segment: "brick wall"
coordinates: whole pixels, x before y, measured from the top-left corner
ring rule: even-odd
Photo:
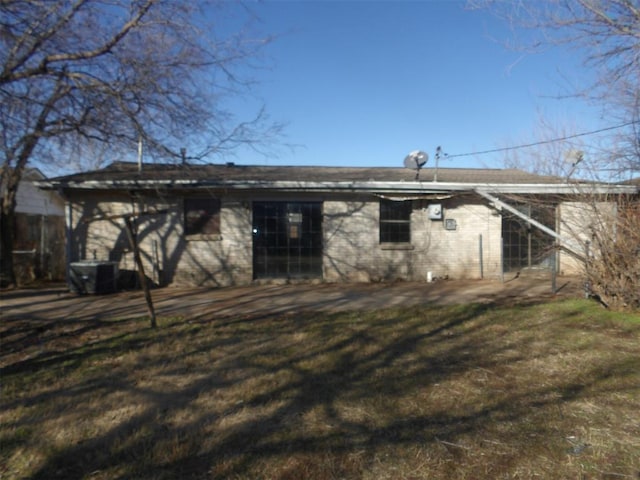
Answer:
[[[138,240],[146,276],[157,284],[179,284],[219,286],[250,283],[252,278],[251,235],[251,212],[247,202],[243,202],[223,199],[221,206],[221,235],[204,239],[200,237],[186,239],[184,234],[182,197],[173,196],[163,197],[148,196],[136,202],[126,195],[104,195],[98,193],[90,196],[85,195],[82,201],[73,202],[73,230],[71,250],[72,256],[71,261],[90,259],[113,261],[117,262],[125,282],[136,282],[133,255],[125,229],[124,215],[142,211],[159,211],[163,213],[142,216],[137,220]]]
[[[559,208],[559,220],[558,233],[567,240],[566,245],[583,255],[587,253],[587,242],[591,240],[593,228],[597,231],[615,230],[616,206],[613,202],[573,202],[563,202]],[[584,268],[581,262],[567,252],[561,252],[559,256],[560,260],[560,273],[573,275],[583,273]],[[592,248],[589,254],[593,255],[595,253]]]
[[[495,215],[487,206],[472,198],[442,200],[443,220],[429,220],[427,206],[424,201],[414,213],[413,223],[415,235],[412,235],[417,251],[421,253],[419,262],[423,279],[430,270],[434,277],[466,278],[497,277],[501,271],[501,217]],[[452,228],[451,221],[455,221],[455,229],[447,229]]]
[[[467,203],[451,200],[436,201],[444,206],[444,220],[430,220],[428,214],[428,201],[413,201],[413,210],[411,218],[411,245],[380,245],[378,233],[379,207],[378,200],[374,198],[357,202],[349,201],[324,201],[324,231],[325,243],[324,276],[327,281],[376,281],[402,279],[424,281],[430,271],[433,277],[476,278],[499,275],[501,258],[500,245],[500,231],[501,219],[482,203]],[[456,221],[455,230],[446,230],[445,219]],[[482,266],[480,259],[480,238],[482,234]]]
[[[323,273],[326,281],[358,281],[365,282],[377,279],[384,271],[383,262],[378,246],[378,222],[379,210],[378,203],[367,200],[351,201],[346,200],[328,200],[323,203],[323,230],[324,246]]]
[[[330,282],[353,281],[426,280],[429,271],[434,278],[499,278],[501,271],[501,216],[478,198],[469,196],[430,201],[414,199],[411,220],[411,243],[406,245],[379,245],[379,201],[376,196],[362,196],[313,198],[323,202],[323,279]],[[91,259],[117,261],[122,272],[134,272],[135,266],[121,215],[142,210],[159,210],[163,213],[142,217],[138,225],[138,233],[146,275],[157,284],[180,284],[220,286],[251,283],[252,279],[252,223],[251,200],[249,196],[221,197],[220,235],[208,238],[185,238],[183,227],[183,205],[181,196],[150,196],[133,201],[129,195],[97,192],[89,194],[85,192],[82,198],[71,198],[73,206],[71,260]],[[584,235],[584,208],[577,204],[563,204],[560,209],[562,234],[582,226]],[[430,203],[441,203],[444,215],[442,220],[430,220],[428,209]],[[577,266],[567,255],[561,255],[562,273],[575,273]]]
[[[248,202],[222,199],[220,226],[221,230],[219,238],[213,239],[185,239],[182,230],[182,224],[175,229],[175,233],[181,237],[179,253],[171,265],[171,270],[175,271],[175,283],[220,286],[239,284],[249,284],[252,280],[252,247],[251,224],[251,210]]]

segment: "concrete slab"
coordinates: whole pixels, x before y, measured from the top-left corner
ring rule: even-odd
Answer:
[[[550,277],[530,276],[502,282],[491,280],[443,280],[431,283],[404,282],[353,284],[304,283],[279,285],[261,285],[215,289],[168,287],[151,291],[157,316],[183,316],[202,319],[206,318],[255,317],[305,311],[318,311],[373,310],[392,307],[417,305],[430,303],[444,305],[467,303],[531,303],[557,297],[578,297],[582,295],[582,280],[576,277],[558,277],[556,295],[551,290]],[[12,319],[55,320],[93,320],[134,318],[148,315],[142,291],[129,291],[106,295],[79,295],[71,293],[64,287],[43,289],[4,291],[0,293],[0,320],[7,321]]]

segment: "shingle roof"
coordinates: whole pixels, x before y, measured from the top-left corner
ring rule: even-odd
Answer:
[[[310,166],[271,166],[222,164],[144,164],[141,171],[136,163],[124,162],[116,162],[103,169],[54,178],[48,181],[63,186],[77,185],[86,182],[155,181],[200,180],[206,183],[222,181],[239,182],[245,181],[274,182],[284,181],[303,182],[415,182],[416,171],[403,168],[377,167],[332,167]],[[437,172],[437,181],[445,183],[459,183],[476,185],[489,184],[563,184],[563,178],[537,175],[514,169],[475,169],[439,168]],[[435,169],[425,168],[420,171],[419,179],[423,182],[433,182]]]

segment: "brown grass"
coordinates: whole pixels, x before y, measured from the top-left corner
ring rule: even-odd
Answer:
[[[232,318],[191,321],[181,318],[161,318],[159,330],[149,330],[145,319],[84,322],[9,321],[1,325],[2,409],[0,415],[0,477],[4,479],[125,479],[425,479],[640,479],[640,315],[614,315],[589,302],[573,300],[526,306],[475,305],[387,310],[374,313],[303,313],[267,318]]]

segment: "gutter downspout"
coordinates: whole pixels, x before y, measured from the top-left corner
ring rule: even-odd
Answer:
[[[584,262],[587,260],[583,253],[577,251],[567,245],[569,241],[550,228],[537,221],[508,204],[502,201],[496,197],[479,188],[475,188],[474,191],[479,195],[490,201],[496,205],[507,210],[517,216],[523,219],[548,235],[558,240],[560,247],[580,260]]]

